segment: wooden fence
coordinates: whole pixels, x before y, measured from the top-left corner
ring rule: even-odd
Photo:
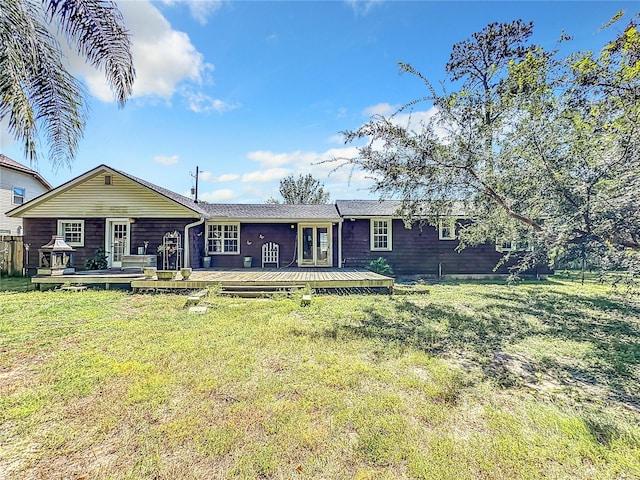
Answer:
[[[25,250],[22,236],[0,235],[0,273],[3,275],[9,275],[14,276],[23,274],[23,270]]]

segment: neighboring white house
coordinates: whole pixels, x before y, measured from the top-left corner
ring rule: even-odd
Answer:
[[[0,235],[23,235],[23,223],[21,218],[10,218],[5,215],[6,212],[52,189],[51,185],[37,172],[9,158],[0,153]]]

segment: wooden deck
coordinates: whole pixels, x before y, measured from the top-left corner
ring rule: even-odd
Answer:
[[[199,289],[214,285],[225,287],[243,286],[250,287],[304,287],[308,285],[316,289],[348,289],[352,288],[393,289],[394,279],[364,269],[344,268],[340,269],[334,268],[250,268],[248,269],[200,269],[194,270],[188,280],[183,280],[178,272],[175,280],[146,279],[141,273],[131,273],[122,271],[86,272],[57,276],[35,276],[31,281],[37,285],[44,284],[104,284],[106,289],[115,284],[128,285],[135,290],[139,289]]]
[[[145,278],[141,272],[132,272],[117,270],[108,270],[106,271],[87,271],[70,274],[50,276],[48,275],[37,275],[31,278],[31,282],[39,289],[42,284],[49,285],[62,285],[66,284],[89,285],[97,284],[104,285],[107,290],[112,285],[123,285],[130,286],[132,281]]]
[[[367,270],[347,268],[340,269],[302,268],[293,268],[279,269],[273,268],[251,269],[220,269],[194,270],[187,281],[179,279],[171,281],[161,281],[144,279],[131,281],[131,287],[135,289],[140,288],[165,288],[188,289],[206,288],[207,286],[219,284],[223,287],[240,286],[272,287],[277,286],[287,287],[308,285],[312,288],[336,289],[341,288],[392,288],[394,279]]]

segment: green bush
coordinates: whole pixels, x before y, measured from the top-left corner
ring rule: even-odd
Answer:
[[[393,270],[384,257],[380,257],[376,259],[371,261],[370,261],[367,267],[368,270],[384,275],[393,275]]]
[[[101,247],[96,250],[94,257],[86,260],[85,264],[85,268],[89,270],[103,270],[108,268],[108,258],[106,252],[104,248]]]

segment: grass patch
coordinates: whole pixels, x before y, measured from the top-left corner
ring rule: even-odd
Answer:
[[[187,315],[183,297],[176,295],[134,295],[119,291],[86,291],[80,295],[54,291],[1,294],[0,312],[0,469],[9,478],[96,478],[236,478],[411,479],[544,478],[639,478],[640,474],[640,307],[635,299],[618,295],[596,282],[582,286],[571,279],[557,278],[544,282],[517,285],[469,283],[430,285],[428,294],[407,292],[401,296],[316,296],[311,305],[302,308],[297,297],[256,301],[210,296],[206,315]]]
[[[0,276],[0,292],[23,292],[33,290],[35,290],[35,285],[31,283],[31,279],[28,277],[20,277]]]

